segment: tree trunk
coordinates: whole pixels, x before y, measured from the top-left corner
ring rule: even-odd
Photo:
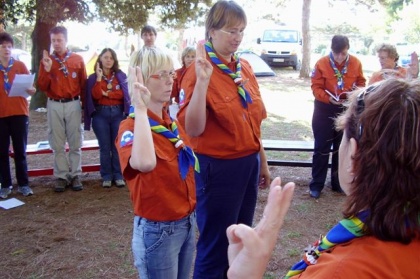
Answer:
[[[49,53],[50,47],[50,39],[49,30],[53,27],[58,23],[46,23],[42,22],[38,19],[37,19],[31,36],[32,40],[32,67],[33,71],[36,75],[35,80],[37,80],[38,72],[41,59],[43,54],[43,50],[47,50]],[[40,91],[38,89],[34,96],[32,96],[30,103],[30,110],[34,110],[38,108],[44,107],[45,109],[47,102],[47,98],[44,92]]]
[[[302,15],[302,29],[303,43],[302,52],[303,50],[302,66],[300,72],[300,77],[303,78],[309,78],[310,69],[311,53],[311,46],[310,27],[309,22],[310,14],[310,10],[311,0],[303,0]]]

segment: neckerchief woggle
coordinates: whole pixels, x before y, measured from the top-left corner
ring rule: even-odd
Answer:
[[[11,69],[12,68],[14,63],[14,59],[12,57],[9,59],[8,66],[5,68],[0,62],[0,71],[3,71],[4,75],[4,88],[6,92],[6,94],[8,94],[11,88],[11,83],[10,85],[8,74]]]
[[[344,88],[344,80],[343,78],[344,76],[347,72],[347,68],[349,61],[349,55],[347,55],[347,56],[344,67],[343,68],[341,71],[339,71],[335,64],[332,51],[330,53],[329,58],[330,64],[334,72],[334,74],[337,78],[337,85],[338,89],[343,90]]]
[[[238,94],[240,95],[242,104],[244,108],[247,108],[247,104],[252,102],[251,96],[250,95],[244,87],[244,83],[242,81],[241,72],[241,68],[240,59],[238,58],[236,54],[233,54],[235,61],[237,61],[236,68],[236,73],[232,72],[229,67],[224,64],[218,57],[213,48],[212,43],[208,41],[208,42],[205,43],[205,49],[209,56],[212,62],[218,66],[224,73],[230,76],[237,86],[238,90]]]
[[[199,173],[200,171],[199,162],[197,158],[191,148],[185,145],[182,140],[179,136],[178,129],[175,121],[171,117],[171,125],[170,123],[171,130],[169,130],[165,127],[149,117],[148,116],[150,126],[152,131],[165,137],[171,142],[173,143],[176,149],[181,147],[180,151],[178,155],[178,164],[180,173],[183,180],[185,180],[190,166],[194,167],[194,170]],[[129,117],[135,118],[134,107],[130,105]]]
[[[316,264],[319,257],[322,256],[322,252],[335,246],[339,244],[345,243],[350,241],[356,238],[363,236],[364,234],[362,229],[367,216],[367,212],[365,211],[360,213],[356,216],[348,219],[343,219],[335,226],[323,237],[319,240],[313,245],[305,250],[306,253],[304,254],[303,259],[291,267],[291,268],[283,279],[287,279],[303,272],[308,266]]]
[[[68,50],[65,57],[61,60],[56,54],[54,51],[52,54],[52,56],[60,65],[59,71],[60,69],[63,73],[66,78],[68,75],[68,70],[65,64],[64,64],[70,56],[72,51]]]
[[[115,72],[113,72],[111,78],[109,79],[104,75],[102,75],[102,77],[107,83],[107,90],[112,90],[112,82],[115,76]]]

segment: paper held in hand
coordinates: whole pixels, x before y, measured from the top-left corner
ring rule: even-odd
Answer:
[[[347,92],[343,92],[337,95],[338,94],[334,94],[329,91],[325,89],[325,92],[329,95],[336,101],[338,101],[336,102],[340,101],[340,96],[346,94],[347,94]]]
[[[27,98],[30,96],[26,91],[26,89],[33,87],[34,79],[35,75],[33,74],[25,75],[27,74],[17,74],[14,79],[11,89],[8,95],[10,97],[22,97]]]

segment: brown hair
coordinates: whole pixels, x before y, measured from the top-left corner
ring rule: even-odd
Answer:
[[[334,53],[339,53],[346,49],[349,49],[350,47],[349,40],[347,36],[341,35],[334,35],[332,39],[331,48]]]
[[[119,71],[119,63],[118,61],[116,52],[113,49],[109,48],[104,48],[99,55],[96,61],[96,62],[93,67],[94,71],[96,70],[96,66],[98,62],[101,69],[103,69],[103,66],[101,61],[100,60],[100,59],[105,53],[109,51],[110,52],[112,57],[114,61],[113,68],[112,66],[112,71],[116,73]]]
[[[211,40],[210,33],[211,29],[215,29],[218,30],[226,26],[229,27],[236,25],[238,23],[243,23],[247,24],[247,18],[245,13],[241,6],[239,6],[236,2],[232,1],[219,1],[212,6],[206,19],[205,26],[205,40]]]
[[[348,139],[355,138],[359,146],[353,158],[353,166],[354,178],[343,214],[347,218],[354,216],[361,211],[365,211],[369,213],[363,229],[367,235],[372,235],[382,240],[409,243],[413,238],[418,237],[420,230],[420,89],[420,81],[407,81],[399,79],[389,79],[373,85],[367,89],[368,94],[353,93],[348,109],[336,121],[337,128],[344,131]]]
[[[67,29],[63,26],[56,26],[52,28],[51,28],[49,32],[50,36],[52,34],[56,34],[56,35],[61,33],[62,34],[63,34],[66,41],[68,40],[68,34]]]
[[[189,46],[185,48],[182,53],[181,57],[182,65],[185,66],[184,60],[185,58],[188,54],[192,54],[196,55],[196,49],[194,47],[190,46]]]
[[[4,32],[1,32],[0,35],[0,44],[4,44],[2,43],[7,42],[11,43],[12,47],[14,45],[14,41],[12,36],[8,33]]]

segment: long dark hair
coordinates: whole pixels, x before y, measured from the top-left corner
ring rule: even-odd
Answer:
[[[111,53],[113,60],[114,58],[114,63],[112,69],[112,71],[116,73],[117,72],[119,71],[119,65],[116,53],[113,49],[109,48],[104,48],[99,55],[96,61],[96,62],[93,67],[94,67],[94,71],[96,71],[96,66],[98,62],[101,69],[103,69],[103,66],[101,61],[100,60],[100,59],[105,53],[109,51]]]
[[[365,223],[364,231],[368,235],[372,235],[382,240],[408,243],[420,234],[420,81],[407,81],[399,79],[390,79],[374,85],[363,93],[354,93],[349,107],[345,113],[337,119],[337,127],[344,130],[347,140],[354,138],[357,142],[358,148],[353,158],[353,168],[354,178],[343,214],[347,219],[361,211],[367,211],[369,215]]]

